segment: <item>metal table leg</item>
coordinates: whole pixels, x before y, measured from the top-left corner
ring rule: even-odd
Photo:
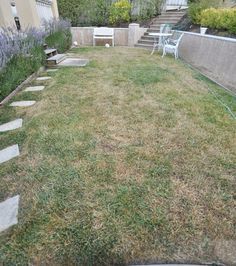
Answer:
[[[153,55],[153,53],[154,53],[156,48],[158,45],[157,37],[154,37],[154,41],[153,48],[151,55]]]

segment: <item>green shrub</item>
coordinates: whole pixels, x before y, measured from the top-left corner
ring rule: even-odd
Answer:
[[[45,41],[49,47],[52,47],[58,50],[59,53],[62,53],[66,51],[71,48],[70,47],[72,42],[72,36],[70,30],[63,31],[62,30],[51,33],[49,36],[46,37]]]
[[[224,30],[228,30],[231,33],[236,34],[236,8],[227,9],[223,9],[209,8],[210,9],[206,9],[201,12],[200,21],[201,25],[207,27],[214,29]]]
[[[32,49],[31,53],[27,56],[21,55],[14,55],[10,61],[7,64],[0,72],[0,100],[2,100],[8,95],[20,84],[30,75],[39,69],[42,64],[43,64],[45,59],[45,55],[43,50],[41,47],[37,47],[33,49]]]
[[[109,22],[114,25],[118,25],[122,23],[123,22],[129,22],[130,20],[131,5],[128,0],[119,0],[111,5],[110,11]]]
[[[212,7],[218,7],[219,5],[219,0],[201,0],[199,1],[192,1],[189,6],[188,13],[189,16],[192,23],[196,24],[200,24],[201,22],[201,12],[206,9]]]
[[[47,36],[45,39],[46,44],[50,47],[52,48],[56,48],[60,54],[66,51],[70,48],[72,42],[71,25],[70,21],[66,19],[52,19],[48,21],[45,21],[44,25]]]
[[[109,10],[112,3],[112,0],[69,0],[71,1],[65,0],[57,0],[58,4],[59,12],[60,13],[62,17],[66,17],[70,19],[72,26],[103,26],[108,24],[109,14]]]

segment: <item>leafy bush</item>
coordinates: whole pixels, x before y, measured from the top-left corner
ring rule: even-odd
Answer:
[[[139,21],[147,20],[161,13],[162,8],[164,0],[140,0],[138,1],[134,1],[132,5],[132,19]],[[134,11],[135,10],[137,11]]]
[[[58,6],[61,16],[69,18],[71,21],[72,26],[108,26],[111,22],[110,17],[114,15],[110,13],[114,11],[114,7],[115,3],[120,1],[108,0],[58,0]],[[138,21],[138,22],[149,19],[153,17],[161,12],[161,8],[164,0],[130,0],[125,2],[131,3],[130,12],[125,13],[128,17],[131,12],[131,17],[132,21]],[[118,24],[121,22],[113,23],[114,24]],[[130,21],[130,19],[127,21],[126,19],[124,22]]]
[[[111,24],[118,25],[122,23],[123,22],[129,22],[130,20],[131,5],[128,0],[119,0],[111,5],[110,14],[109,20]]]
[[[201,0],[197,1],[192,1],[189,6],[188,13],[188,14],[190,18],[192,23],[196,24],[200,24],[201,22],[201,12],[206,9],[212,7],[218,7],[219,5],[219,0]]]
[[[70,22],[67,20],[59,19],[61,20],[56,19],[52,19],[52,20],[45,22],[44,25],[45,29],[47,33],[47,37],[46,37],[45,41],[49,47],[56,48],[60,54],[61,53],[62,53],[69,49],[71,45],[72,41],[72,35],[70,29]]]
[[[60,14],[64,17],[66,17],[70,19],[72,26],[103,26],[108,24],[109,12],[110,7],[112,3],[112,0],[69,0],[71,1],[65,0],[58,0],[58,6]]]
[[[210,9],[206,9],[201,12],[200,21],[202,26],[205,26],[210,28],[217,29],[227,30],[231,33],[236,34],[236,8],[228,9],[222,9],[208,8]]]

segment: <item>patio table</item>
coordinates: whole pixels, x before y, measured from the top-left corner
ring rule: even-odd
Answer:
[[[158,48],[158,50],[163,47],[165,39],[173,35],[171,34],[173,33],[149,33],[150,36],[154,36],[154,40],[153,49],[151,55],[153,54],[156,48],[157,46]],[[158,39],[158,38],[160,38],[159,42]]]

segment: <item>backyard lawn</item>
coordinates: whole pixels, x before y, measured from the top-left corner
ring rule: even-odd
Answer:
[[[103,48],[81,48],[70,51],[80,57],[91,59],[89,65],[83,68],[63,68],[54,73],[47,73],[54,78],[43,83],[46,87],[44,91],[31,93],[21,92],[12,100],[37,100],[35,106],[24,108],[15,108],[7,106],[0,108],[0,124],[18,118],[24,118],[23,127],[14,131],[0,134],[0,150],[14,144],[19,144],[21,156],[0,165],[0,200],[20,194],[19,223],[0,235],[0,264],[7,265],[108,265],[163,262],[221,262],[232,266],[235,261],[236,235],[235,224],[236,128],[236,122],[227,110],[209,90],[213,91],[236,113],[236,98],[227,93],[180,61],[169,57],[162,58],[156,54],[150,57],[150,52],[142,49],[118,48]]]

